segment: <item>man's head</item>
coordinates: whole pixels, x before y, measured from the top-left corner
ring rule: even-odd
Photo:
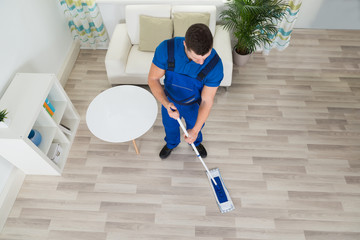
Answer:
[[[197,24],[194,24],[190,26],[185,35],[185,50],[188,57],[195,62],[201,64],[203,64],[204,60],[210,55],[212,49],[213,43],[213,38],[210,29],[204,24],[199,24],[201,23]]]

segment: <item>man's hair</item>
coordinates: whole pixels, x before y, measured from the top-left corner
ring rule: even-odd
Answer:
[[[204,24],[198,23],[190,26],[187,31],[185,35],[185,42],[188,50],[192,50],[195,54],[203,56],[211,50],[213,45],[213,38],[210,29]]]

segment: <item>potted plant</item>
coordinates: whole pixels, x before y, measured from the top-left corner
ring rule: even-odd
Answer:
[[[276,22],[284,16],[287,5],[281,0],[230,0],[225,4],[225,8],[219,15],[220,19],[224,25],[224,28],[233,33],[236,41],[233,54],[235,64],[240,65],[240,66],[245,64],[249,58],[251,53],[255,52],[257,48],[261,48],[266,43],[271,43],[271,39],[277,32]],[[244,60],[238,60],[239,55],[246,56]]]
[[[8,112],[7,111],[5,108],[4,110],[0,111],[0,128],[4,128],[8,127],[7,122],[5,122],[5,120],[7,117]]]

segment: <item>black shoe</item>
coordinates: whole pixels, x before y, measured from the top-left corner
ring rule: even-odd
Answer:
[[[167,158],[169,156],[173,149],[169,149],[166,144],[162,149],[159,154],[160,158],[163,159]]]
[[[204,146],[200,143],[197,147],[196,145],[196,147],[199,153],[202,158],[206,158],[207,156],[207,152]]]

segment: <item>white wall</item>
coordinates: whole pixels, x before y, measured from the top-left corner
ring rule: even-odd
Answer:
[[[65,59],[72,44],[72,37],[67,25],[66,20],[62,11],[58,0],[0,0],[0,32],[1,30],[0,45],[1,50],[0,59],[0,95],[1,97],[16,72],[49,72],[57,74]]]
[[[298,18],[295,24],[295,28],[345,29],[360,29],[360,0],[303,0]],[[217,6],[218,14],[224,7],[224,3],[227,0],[199,0],[195,1],[191,0],[96,0],[103,18],[104,24],[111,38],[114,28],[117,23],[124,22],[125,16],[124,7],[129,4],[169,4],[173,5],[178,4],[212,4]]]
[[[303,0],[303,2],[299,14],[298,18],[295,24],[295,28],[304,28],[327,29],[360,29],[360,0]]]
[[[67,22],[62,11],[58,0],[0,0],[0,97],[2,96],[14,75],[18,72],[46,72],[58,74],[68,54],[73,42],[72,37],[67,25]],[[13,167],[13,166],[0,156],[0,193]]]

